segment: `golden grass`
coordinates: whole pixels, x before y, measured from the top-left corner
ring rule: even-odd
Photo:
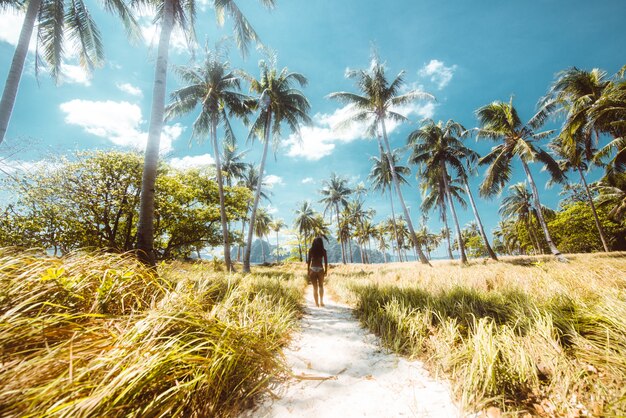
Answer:
[[[161,267],[161,275],[157,277],[130,257],[117,255],[76,253],[60,259],[9,249],[0,249],[0,416],[59,416],[64,417],[119,416],[233,416],[249,400],[262,391],[270,378],[283,370],[278,353],[287,342],[300,314],[305,281],[294,273],[265,271],[249,275],[218,273],[211,265],[176,263]]]
[[[354,305],[362,322],[381,337],[386,346],[401,354],[425,359],[433,371],[449,377],[464,407],[469,410],[480,410],[490,405],[496,405],[512,414],[529,412],[546,416],[624,416],[626,409],[626,253],[569,255],[570,264],[559,263],[550,258],[504,257],[501,262],[475,261],[466,267],[453,262],[436,261],[429,267],[414,263],[398,263],[383,265],[347,265],[334,268],[328,282],[333,291],[343,300]]]

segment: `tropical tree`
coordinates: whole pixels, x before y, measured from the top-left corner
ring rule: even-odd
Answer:
[[[194,35],[194,25],[196,6],[196,2],[192,0],[182,2],[171,0],[131,0],[136,7],[151,6],[156,8],[155,22],[159,22],[161,27],[156,60],[151,110],[147,142],[144,158],[139,223],[137,234],[137,247],[140,259],[150,265],[155,266],[155,257],[153,252],[154,230],[154,196],[161,136],[164,118],[169,46],[171,34],[175,26],[179,27],[192,39]],[[234,0],[213,0],[212,2],[219,24],[223,23],[224,14],[227,14],[233,18],[233,27],[237,45],[244,55],[251,41],[258,41],[258,37],[251,25],[237,6]],[[261,0],[266,7],[274,7],[274,0]]]
[[[397,111],[399,106],[405,105],[419,99],[433,99],[433,96],[418,90],[413,90],[400,94],[404,87],[404,71],[400,72],[390,83],[387,79],[385,73],[385,66],[380,62],[378,57],[374,56],[369,70],[352,70],[347,72],[347,77],[355,80],[361,94],[346,92],[333,92],[329,97],[349,104],[354,107],[354,112],[343,122],[347,124],[357,122],[369,122],[366,133],[370,137],[376,137],[381,147],[386,151],[387,155],[392,155],[387,133],[386,121],[403,122],[408,119]],[[390,163],[390,170],[395,188],[403,210],[413,245],[422,263],[429,264],[428,260],[417,243],[415,231],[402,195],[400,182],[397,177],[394,166]],[[393,161],[390,156],[387,161]],[[380,130],[381,136],[377,136]]]
[[[582,145],[583,141],[576,141],[568,147],[562,135],[551,142],[548,146],[559,159],[557,161],[562,171],[566,172],[570,170],[575,170],[579,174],[586,193],[587,201],[591,209],[594,218],[595,226],[598,232],[604,251],[609,253],[609,249],[606,237],[598,216],[593,197],[583,171],[589,169],[584,157],[584,151]]]
[[[239,185],[247,188],[254,196],[258,190],[262,199],[269,201],[269,197],[270,193],[266,191],[269,185],[265,182],[261,183],[261,179],[259,173],[259,168],[253,165],[249,164],[243,174],[243,177],[239,183]],[[242,218],[241,232],[242,242],[239,243],[238,249],[237,260],[240,261],[241,251],[243,245],[246,245],[246,241],[243,241],[243,237],[245,232],[246,223],[250,218],[250,201],[248,201],[246,208],[246,217]]]
[[[406,176],[410,175],[410,168],[398,164],[399,156],[398,150],[392,150],[390,163],[388,154],[384,153],[383,149],[379,147],[380,153],[380,157],[373,156],[369,159],[372,161],[372,167],[368,177],[375,191],[379,189],[383,195],[388,188],[389,193],[391,212],[391,225],[396,243],[398,241],[395,220],[396,219],[393,198],[392,188],[393,180],[390,168],[393,164],[397,180],[403,184],[408,184]],[[398,254],[400,258],[399,248],[397,248]]]
[[[609,218],[616,222],[623,222],[626,217],[626,174],[622,173],[610,173],[599,181],[594,188],[599,192],[598,201],[600,206],[607,206],[611,209],[608,214]]]
[[[536,145],[536,141],[550,135],[549,131],[537,133],[533,131],[542,123],[542,117],[533,117],[526,125],[521,121],[511,99],[509,103],[495,101],[478,109],[476,113],[479,120],[478,138],[485,138],[501,142],[492,148],[490,152],[479,160],[479,165],[488,165],[484,180],[480,187],[480,195],[489,197],[497,194],[510,179],[511,175],[513,158],[518,157],[521,162],[532,192],[534,206],[543,232],[551,252],[560,262],[567,262],[567,259],[563,256],[554,243],[550,235],[541,209],[542,207],[536,185],[527,163],[538,161],[542,163],[555,182],[563,182],[565,178],[557,163],[547,152]]]
[[[248,151],[238,151],[236,144],[227,142],[225,141],[220,161],[221,165],[221,170],[228,186],[231,187],[233,183],[244,179],[246,173],[250,165],[243,160]]]
[[[348,197],[353,191],[347,186],[348,180],[339,176],[333,172],[329,180],[324,180],[322,189],[318,192],[324,197],[319,201],[325,205],[324,214],[328,211],[330,212],[330,217],[332,220],[332,211],[335,210],[338,232],[340,229],[340,204],[344,209],[348,204]],[[340,233],[339,235],[339,239],[342,255],[342,262],[346,264],[345,245]]]
[[[37,52],[43,52],[41,56],[49,67],[52,77],[58,82],[62,74],[62,65],[65,52],[69,49],[77,51],[80,65],[89,72],[103,63],[104,51],[100,32],[87,7],[83,0],[66,1],[62,0],[0,0],[0,12],[8,9],[19,10],[26,7],[25,18],[23,22],[17,44],[0,101],[0,144],[4,140],[16,98],[32,34],[37,21]],[[139,33],[139,28],[131,12],[123,0],[104,0],[103,5],[106,10],[115,14],[122,20],[128,34],[135,39]],[[67,48],[67,41],[73,43]]]
[[[442,233],[447,242],[448,255],[450,259],[454,259],[452,252],[452,248],[450,234],[450,229],[448,224],[446,207],[447,195],[442,176],[438,172],[439,168],[435,167],[431,170],[426,172],[426,180],[421,184],[422,196],[422,201],[421,208],[426,214],[436,207],[439,209],[440,217],[444,225]],[[450,192],[450,196],[465,208],[466,204],[462,196],[463,190],[458,186],[457,181],[448,178],[448,188]]]
[[[542,252],[542,246],[537,236],[534,231],[533,219],[533,215],[538,218],[537,213],[532,204],[533,196],[528,190],[525,183],[521,182],[509,187],[509,194],[504,198],[498,211],[505,220],[513,219],[524,224],[528,233],[530,239],[537,252]]]
[[[233,267],[230,254],[229,225],[225,209],[224,186],[220,152],[217,135],[218,126],[222,125],[226,141],[231,144],[235,144],[235,136],[230,124],[229,116],[245,116],[248,110],[245,104],[247,97],[240,93],[240,77],[230,69],[230,65],[221,55],[219,50],[213,51],[206,49],[206,57],[202,66],[190,67],[177,67],[177,73],[186,85],[170,94],[173,100],[166,108],[166,118],[170,118],[182,116],[192,112],[199,106],[199,114],[193,124],[192,137],[202,141],[208,136],[210,140],[216,169],[216,177],[219,190],[220,212],[222,228],[224,253],[224,261],[228,271],[232,271]]]
[[[259,238],[261,245],[263,261],[264,263],[266,262],[265,247],[264,243],[263,238],[267,236],[271,230],[270,227],[272,220],[271,216],[266,208],[260,207],[255,218],[255,222],[254,227],[255,235]],[[268,244],[269,246],[269,239]]]
[[[278,263],[280,255],[279,236],[278,234],[280,230],[287,226],[283,219],[274,219],[270,224],[270,229],[276,233],[276,262]]]
[[[428,171],[436,170],[441,177],[446,195],[456,227],[462,263],[467,263],[461,232],[448,181],[448,166],[455,170],[458,178],[462,180],[471,196],[467,179],[468,176],[463,161],[475,161],[478,156],[474,151],[466,147],[461,140],[466,134],[467,130],[460,124],[452,120],[448,120],[445,124],[440,121],[436,123],[432,120],[428,119],[423,122],[421,127],[409,134],[408,143],[412,150],[408,163],[420,165],[425,176]],[[483,239],[491,257],[498,260],[490,245],[481,223]],[[475,217],[479,223],[480,219],[472,197],[471,201]]]
[[[308,238],[312,235],[314,228],[316,212],[311,205],[310,201],[305,201],[301,203],[300,207],[295,210],[295,214],[294,225],[295,228],[303,238],[303,247],[307,249],[308,243]]]
[[[257,117],[252,124],[249,140],[259,136],[263,142],[263,152],[259,170],[259,176],[262,181],[269,144],[271,139],[275,151],[280,143],[282,126],[285,122],[292,132],[299,134],[301,123],[312,123],[307,113],[310,108],[310,104],[302,92],[294,87],[294,84],[298,84],[302,87],[306,86],[307,80],[302,74],[291,72],[285,68],[278,72],[274,57],[269,64],[262,60],[259,64],[261,74],[258,80],[248,74],[243,74],[250,84],[250,91],[257,95],[256,104],[259,111]],[[250,244],[252,239],[254,220],[260,197],[260,189],[257,189],[252,208],[250,226],[247,239],[248,244],[244,254],[243,268],[244,272],[250,272]]]

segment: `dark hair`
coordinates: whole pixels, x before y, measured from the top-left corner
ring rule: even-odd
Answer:
[[[321,237],[317,237],[313,240],[309,253],[310,257],[314,257],[318,258],[323,256],[325,252],[323,241]]]

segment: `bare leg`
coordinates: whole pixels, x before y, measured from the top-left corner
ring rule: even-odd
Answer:
[[[324,282],[324,277],[322,274],[321,276],[318,281],[319,281],[319,293],[320,303],[322,307],[325,306],[323,301],[324,291],[324,286],[323,288]]]
[[[313,285],[313,289],[314,297],[316,305],[317,306],[319,307],[318,294],[318,282],[317,277],[313,276],[311,281]]]

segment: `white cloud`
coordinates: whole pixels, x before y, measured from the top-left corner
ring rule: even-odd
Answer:
[[[272,188],[276,185],[284,185],[284,183],[283,178],[276,175],[271,174],[269,175],[265,175],[263,179],[263,184],[267,184],[268,188]]]
[[[444,62],[434,59],[433,59],[419,71],[419,75],[423,77],[429,77],[431,82],[436,83],[440,90],[447,86],[452,79],[457,66],[453,65],[448,67],[444,66]]]
[[[268,204],[266,208],[267,212],[271,215],[276,214],[278,211],[278,209],[270,204]]]
[[[83,68],[78,65],[67,64],[63,63],[61,66],[62,82],[72,84],[81,84],[87,86],[91,86],[90,75]]]
[[[351,104],[335,110],[332,114],[316,114],[313,118],[313,126],[306,126],[301,129],[301,135],[291,134],[282,144],[288,148],[287,155],[291,157],[301,157],[307,160],[316,161],[331,154],[336,147],[337,143],[348,143],[360,139],[366,139],[365,132],[367,124],[363,123],[341,124],[354,112],[354,108]],[[433,117],[436,104],[430,102],[424,103],[412,103],[392,110],[405,116],[417,116],[421,119]],[[389,119],[386,123],[387,133],[391,134],[400,124]]]
[[[0,41],[3,41],[15,46],[17,45],[25,14],[21,12],[5,12],[0,14]],[[35,45],[36,37],[34,32],[30,39],[29,49],[30,53],[35,51]]]
[[[0,172],[2,173],[11,174],[33,172],[44,168],[48,172],[56,169],[61,167],[60,165],[48,160],[27,161],[21,160],[12,160],[0,159]]]
[[[75,99],[61,104],[60,108],[66,114],[65,122],[72,125],[80,126],[87,132],[106,139],[119,146],[132,148],[144,151],[147,141],[147,132],[142,131],[141,127],[144,123],[141,110],[139,106],[124,101],[120,102],[110,101],[92,101]],[[172,150],[172,142],[180,136],[183,130],[180,124],[164,126],[160,144],[160,151],[164,153]]]
[[[313,183],[314,181],[314,179],[310,177],[305,177],[307,178],[302,179],[301,183],[304,184]]]
[[[141,33],[145,43],[149,46],[157,46],[159,41],[160,31],[160,27],[152,23],[152,17],[150,17],[149,22],[141,25]],[[189,51],[189,47],[183,32],[177,25],[173,31],[172,31],[170,39],[170,50],[171,50],[177,53],[185,53]]]
[[[200,168],[209,166],[214,164],[214,158],[209,154],[203,154],[196,156],[187,156],[180,158],[172,158],[169,163],[172,167],[183,170],[191,168]]]
[[[140,88],[136,87],[129,83],[117,83],[116,85],[118,89],[124,92],[133,96],[140,97],[144,96],[143,95],[142,91]]]

